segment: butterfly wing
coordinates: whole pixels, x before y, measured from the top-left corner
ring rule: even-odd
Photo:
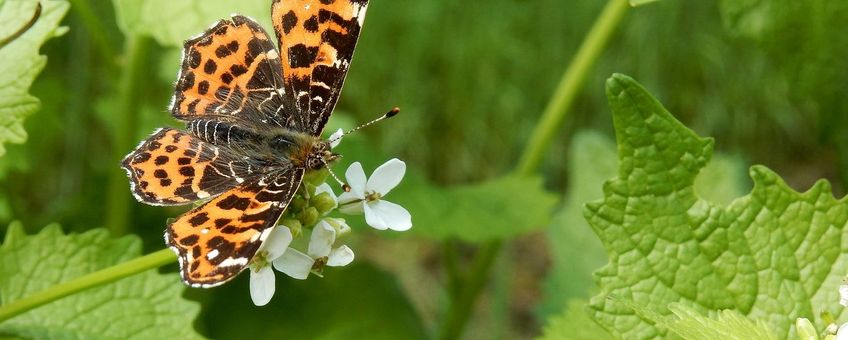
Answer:
[[[229,116],[247,121],[268,122],[284,127],[289,118],[284,111],[283,84],[279,54],[267,34],[258,23],[247,17],[236,15],[230,20],[222,20],[199,36],[185,42],[182,63],[170,109],[175,118],[189,121],[204,116]]]
[[[274,0],[272,7],[272,17],[282,56],[282,72],[284,79],[287,102],[293,102],[295,107],[286,110],[293,109],[300,113],[302,130],[315,136],[320,135],[338,99],[363,22],[367,7],[368,0]]]
[[[201,199],[219,194],[254,176],[252,166],[243,160],[236,159],[219,147],[202,141],[186,133],[174,129],[165,128],[157,130],[122,161],[122,167],[126,170],[131,182],[131,190],[138,201],[153,205],[176,205],[185,204]]]
[[[274,226],[298,188],[304,173],[302,169],[296,168],[272,178],[264,178],[245,183],[184,214],[168,226],[165,236],[166,243],[178,254],[183,282],[196,287],[214,287],[229,280],[245,269]]]

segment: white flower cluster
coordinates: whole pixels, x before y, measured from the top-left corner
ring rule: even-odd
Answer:
[[[346,245],[335,246],[337,238],[352,230],[342,218],[323,217],[312,228],[308,245],[305,253],[290,246],[293,238],[292,227],[282,224],[277,225],[260,248],[250,267],[250,295],[255,305],[262,306],[270,302],[275,290],[275,276],[273,268],[293,278],[303,280],[313,273],[318,275],[325,266],[337,267],[347,265],[354,260],[354,252]],[[315,189],[314,196],[327,193],[335,203],[334,209],[346,214],[364,214],[366,223],[375,229],[403,231],[412,228],[411,217],[408,211],[399,205],[383,200],[383,197],[399,184],[405,173],[406,167],[404,162],[394,158],[376,169],[370,178],[367,178],[359,161],[354,163],[347,169],[345,176],[351,190],[336,197],[329,185],[324,183]]]

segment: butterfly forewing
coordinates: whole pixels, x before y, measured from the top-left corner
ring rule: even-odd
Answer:
[[[142,202],[155,205],[179,205],[216,195],[253,176],[251,166],[217,146],[202,141],[186,133],[174,129],[164,128],[158,130],[123,159],[122,166],[127,172],[131,182],[131,188],[135,197]]]
[[[294,127],[286,124],[295,122],[284,112],[283,81],[280,71],[281,64],[279,54],[272,41],[259,24],[244,16],[236,15],[230,20],[222,20],[198,37],[187,41],[184,46],[182,65],[171,106],[171,112],[177,119],[190,120],[203,116],[237,116],[251,121],[271,123],[281,126]]]
[[[300,112],[300,118],[304,131],[316,136],[320,135],[338,99],[362,25],[368,4],[368,0],[274,0],[272,7],[272,18],[279,43],[282,57],[282,67],[287,101],[294,102],[296,111]]]
[[[209,287],[224,283],[242,271],[249,263],[274,226],[298,188],[304,173],[302,169],[292,169],[280,175],[247,182],[226,192],[181,216],[168,226],[165,236],[166,243],[178,253],[183,280],[190,286]]]

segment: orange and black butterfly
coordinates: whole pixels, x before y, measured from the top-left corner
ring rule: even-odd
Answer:
[[[366,12],[367,0],[275,0],[271,8],[279,50],[260,25],[248,17],[236,15],[229,20],[222,20],[199,36],[185,42],[181,68],[170,110],[174,117],[186,122],[186,130],[163,128],[156,131],[123,160],[122,165],[129,175],[133,195],[141,202],[153,205],[182,205],[209,198],[208,202],[184,214],[168,225],[165,235],[166,244],[178,253],[183,281],[195,287],[212,287],[228,281],[246,268],[298,189],[305,173],[323,168],[340,156],[331,152],[329,142],[320,137],[339,96]]]

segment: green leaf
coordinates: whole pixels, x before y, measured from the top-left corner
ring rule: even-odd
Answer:
[[[201,0],[147,0],[143,1],[133,0],[113,0],[119,26],[125,35],[145,35],[153,37],[158,43],[164,46],[181,46],[185,40],[198,35],[221,19],[227,19],[234,13],[249,16],[261,23],[271,33],[270,14],[271,2],[266,0],[219,1]]]
[[[36,112],[40,107],[40,101],[29,93],[30,87],[47,62],[47,57],[39,54],[39,49],[46,40],[64,33],[66,28],[58,26],[70,6],[66,1],[41,1],[42,7],[40,16],[35,23],[22,34],[4,46],[0,47],[0,83],[0,157],[5,153],[4,143],[24,143],[28,136],[22,125],[26,117]],[[0,1],[0,39],[7,39],[26,27],[36,12],[37,0],[19,1]]]
[[[819,181],[807,192],[799,193],[791,189],[774,173],[762,166],[753,166],[749,172],[754,184],[752,192],[724,207],[697,197],[693,185],[695,178],[708,162],[712,153],[713,141],[699,137],[676,120],[643,88],[628,76],[616,75],[607,81],[607,95],[612,109],[619,151],[618,176],[604,184],[604,199],[587,205],[585,216],[608,251],[611,262],[595,274],[602,292],[591,300],[594,318],[617,336],[628,338],[641,338],[665,335],[665,331],[623,305],[606,297],[614,295],[664,315],[671,313],[667,306],[674,301],[701,312],[730,309],[765,323],[780,338],[792,337],[791,327],[797,317],[815,318],[822,309],[839,316],[837,287],[848,268],[848,262],[838,260],[848,252],[840,247],[843,228],[848,220],[848,207],[845,200],[836,200],[827,181]]]
[[[661,0],[629,0],[629,2],[632,7],[636,7],[660,1]]]
[[[357,261],[344,269],[325,272],[325,278],[311,277],[307,280],[294,280],[276,271],[276,294],[268,305],[260,308],[252,305],[249,296],[249,281],[245,275],[213,291],[202,291],[210,300],[207,306],[211,313],[204,318],[206,331],[210,337],[224,339],[376,339],[424,339],[427,333],[395,278],[388,273]],[[249,313],[216,313],[228,310],[253,311]]]
[[[0,324],[0,334],[24,338],[200,338],[191,325],[199,312],[199,306],[180,297],[185,289],[177,274],[160,274],[155,271],[147,272],[69,296],[19,315]],[[26,236],[21,225],[13,224],[9,229],[4,243],[0,248],[0,302],[7,304],[52,286],[139,256],[141,252],[141,240],[132,236],[111,238],[105,229],[98,229],[79,234],[64,235],[58,225],[50,225],[36,235]]]
[[[602,134],[595,132],[584,132],[576,134],[571,146],[568,174],[569,189],[564,202],[564,208],[554,217],[553,222],[547,232],[552,261],[548,276],[544,282],[544,291],[545,297],[540,308],[543,315],[562,310],[566,302],[574,298],[588,298],[595,288],[591,272],[606,263],[607,257],[603,246],[582,215],[583,206],[586,202],[603,197],[601,186],[605,180],[615,175],[616,160],[614,143]]]
[[[544,283],[545,298],[540,307],[542,315],[546,315],[562,309],[564,302],[574,298],[587,298],[594,293],[595,285],[590,273],[607,262],[606,252],[582,214],[585,203],[603,197],[602,186],[607,179],[615,176],[617,167],[615,145],[609,138],[597,132],[582,132],[575,135],[570,152],[569,165],[569,189],[561,213],[557,214],[548,232],[549,247],[551,251],[552,263],[549,274]],[[740,158],[723,155],[717,155],[714,160],[707,165],[696,179],[695,192],[709,201],[724,205],[743,194],[745,185],[743,178],[744,170]]]
[[[490,240],[511,238],[524,233],[547,226],[556,201],[556,196],[544,190],[541,178],[508,176],[473,185],[458,186],[444,189],[435,187],[412,175],[405,179],[404,187],[392,192],[389,201],[398,196],[398,201],[411,212],[413,220],[412,233],[435,239],[456,238],[470,242],[481,242]]]
[[[569,303],[567,308],[562,314],[551,317],[544,329],[543,336],[538,339],[543,340],[582,339],[594,339],[598,340],[605,339],[614,339],[612,335],[599,325],[586,314],[586,302],[581,300],[574,300]]]
[[[717,312],[710,312],[708,317],[694,309],[680,304],[671,304],[668,308],[675,316],[664,316],[636,305],[630,302],[623,302],[634,310],[639,315],[653,322],[658,326],[667,329],[672,332],[687,340],[713,340],[717,339],[754,340],[776,340],[777,338],[762,321],[754,321],[734,310],[724,310]]]

